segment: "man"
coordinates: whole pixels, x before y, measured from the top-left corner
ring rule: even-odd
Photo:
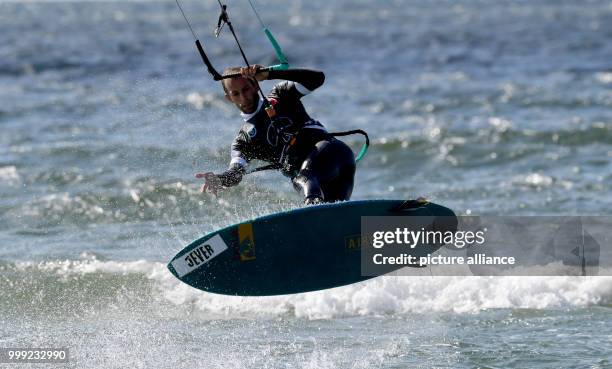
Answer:
[[[222,80],[226,99],[232,103],[241,111],[241,115],[245,122],[231,145],[231,160],[229,169],[218,175],[211,172],[196,174],[196,178],[203,178],[205,182],[200,191],[216,194],[219,189],[236,185],[240,182],[245,173],[248,162],[255,159],[266,161],[282,171],[284,175],[290,177],[295,189],[303,194],[305,205],[348,200],[352,194],[355,170],[355,160],[352,150],[345,144],[328,133],[323,125],[309,116],[301,102],[301,98],[322,85],[325,79],[323,72],[304,69],[298,69],[279,71],[259,71],[262,67],[257,64],[247,68],[228,68],[223,74],[240,72],[241,77]],[[257,81],[262,81],[268,79],[280,79],[285,80],[275,85],[267,97],[277,114],[271,119],[265,111],[264,100],[260,97]]]

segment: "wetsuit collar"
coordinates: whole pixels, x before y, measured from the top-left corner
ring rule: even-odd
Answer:
[[[243,119],[248,122],[251,118],[252,118],[259,112],[263,105],[263,101],[260,96],[258,103],[258,105],[255,111],[252,113],[247,114],[242,112],[240,113]]]

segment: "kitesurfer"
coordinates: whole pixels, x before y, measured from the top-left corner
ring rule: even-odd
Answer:
[[[321,123],[309,116],[300,99],[322,85],[325,78],[323,72],[305,69],[274,70],[262,71],[261,65],[253,65],[249,67],[237,67],[227,68],[223,74],[240,73],[238,77],[221,80],[226,99],[238,108],[245,122],[231,145],[231,160],[229,168],[223,173],[197,173],[195,177],[206,180],[200,191],[216,194],[221,188],[234,186],[240,183],[246,171],[247,164],[253,159],[266,161],[291,179],[295,189],[303,194],[305,204],[311,204],[348,200],[352,192],[356,165],[353,152],[346,144],[332,136]],[[267,96],[275,112],[274,118],[270,118],[265,110],[264,101],[258,92],[258,81],[275,79],[284,80],[275,85]]]

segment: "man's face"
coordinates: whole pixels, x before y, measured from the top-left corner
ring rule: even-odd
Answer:
[[[226,93],[225,95],[226,99],[235,105],[244,113],[249,114],[254,112],[257,106],[259,100],[258,91],[254,82],[245,78],[233,78],[224,81]]]

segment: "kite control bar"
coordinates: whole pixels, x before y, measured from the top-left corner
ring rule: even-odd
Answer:
[[[217,71],[206,54],[203,46],[196,35],[185,13],[178,0],[175,0],[195,40],[196,47],[208,71],[216,82],[228,78],[234,78],[242,75],[239,73],[235,73],[223,75]],[[248,0],[251,6],[263,28],[263,30],[274,49],[277,57],[280,63],[269,67],[261,68],[260,71],[285,70],[289,68],[289,64],[278,43],[272,34],[262,21],[258,13],[251,0]],[[223,26],[227,24],[234,38],[242,56],[247,66],[251,66],[250,65],[237,37],[228,15],[227,10],[227,5],[222,4],[220,0],[218,0],[221,10],[218,20],[217,26],[214,32],[216,38],[218,37]]]

